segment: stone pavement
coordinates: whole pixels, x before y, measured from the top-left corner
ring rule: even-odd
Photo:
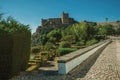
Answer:
[[[55,61],[47,61],[46,65],[42,67],[41,67],[37,70],[45,71],[49,71],[47,70],[52,71],[57,71],[58,69],[56,66],[56,65]]]
[[[117,40],[113,42],[107,46],[98,58],[95,63],[87,73],[85,77],[81,78],[77,78],[76,80],[120,80],[120,41],[118,40]]]

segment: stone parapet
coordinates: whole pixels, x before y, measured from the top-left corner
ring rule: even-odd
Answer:
[[[92,59],[89,57],[97,54],[101,52],[105,47],[107,45],[112,41],[110,40],[106,40],[101,42],[100,42],[97,44],[87,47],[83,49],[78,50],[74,52],[72,52],[64,56],[60,57],[59,56],[58,63],[58,73],[61,74],[66,74],[70,72],[72,70],[77,66],[84,62],[86,59],[88,61],[89,58]],[[82,67],[84,66],[83,64]]]

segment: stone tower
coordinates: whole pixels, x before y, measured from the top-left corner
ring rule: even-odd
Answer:
[[[66,13],[63,12],[61,16],[62,25],[63,24],[69,24],[69,15],[70,14]]]

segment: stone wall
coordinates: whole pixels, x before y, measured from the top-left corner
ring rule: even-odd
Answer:
[[[85,63],[83,64],[87,64],[87,62],[90,61],[91,58],[90,57],[90,56],[94,56],[95,55],[100,53],[100,51],[102,51],[105,47],[105,46],[111,42],[112,41],[108,41],[106,42],[102,42],[92,46],[82,49],[79,50],[66,55],[59,58],[58,63],[58,70],[59,74],[66,74],[70,72],[72,70],[77,66],[83,63],[84,61]],[[80,66],[83,67],[84,67],[84,65]],[[93,58],[95,57],[92,57],[92,59]],[[85,60],[89,60],[87,61]]]

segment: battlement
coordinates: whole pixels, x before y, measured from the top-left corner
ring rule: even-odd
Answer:
[[[69,24],[69,15],[70,14],[66,13],[63,12],[61,16],[62,25],[63,24]]]
[[[70,18],[68,13],[65,13],[63,12],[60,17],[61,18],[54,18],[42,19],[41,22],[41,26],[38,26],[37,30],[36,31],[39,35],[41,32],[45,32],[42,30],[48,30],[48,31],[59,27],[63,27],[68,26],[72,24],[77,23],[77,21],[76,21],[72,18]]]
[[[69,18],[69,14],[68,13],[64,13],[64,11],[61,15],[61,18],[54,18],[42,19],[42,26],[54,25],[58,24],[56,25],[69,24],[70,24],[76,21],[72,18]]]

